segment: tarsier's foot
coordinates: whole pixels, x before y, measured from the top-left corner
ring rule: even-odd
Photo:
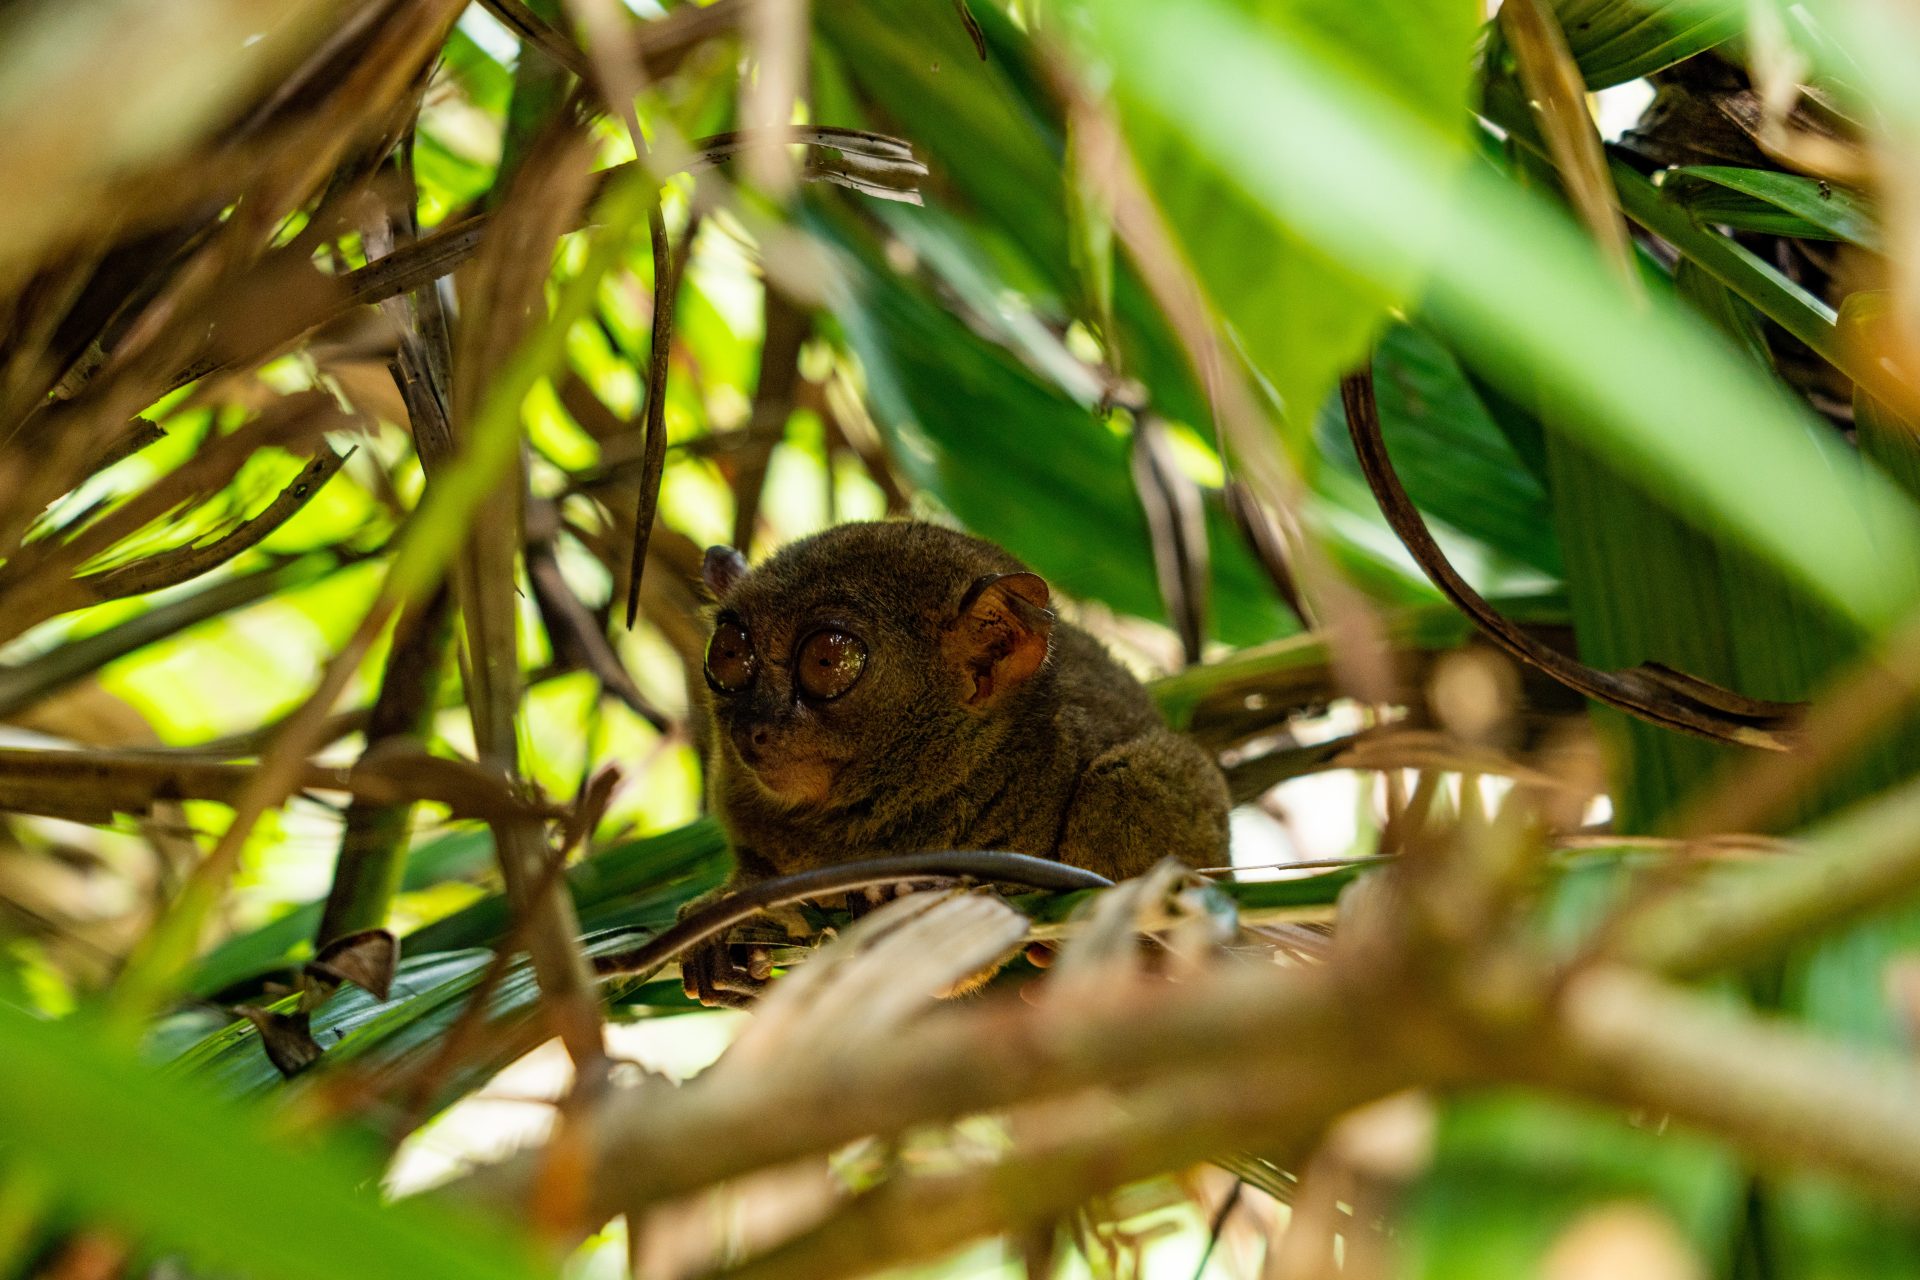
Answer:
[[[734,944],[721,938],[699,944],[682,957],[681,967],[683,988],[688,997],[708,1007],[748,1008],[753,1004],[769,981],[772,967],[770,949],[764,945]]]

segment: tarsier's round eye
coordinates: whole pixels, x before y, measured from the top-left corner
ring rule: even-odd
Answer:
[[[847,692],[862,675],[868,656],[867,647],[859,638],[839,630],[823,630],[810,635],[801,645],[796,658],[796,677],[802,691],[816,701],[830,700]]]
[[[745,689],[753,679],[757,664],[750,636],[743,626],[734,621],[723,621],[715,629],[706,652],[705,675],[710,686],[720,692],[736,693]]]

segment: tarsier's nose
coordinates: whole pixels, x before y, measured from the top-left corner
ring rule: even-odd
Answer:
[[[736,725],[730,732],[737,750],[744,761],[750,765],[756,764],[771,743],[772,735],[766,725]]]

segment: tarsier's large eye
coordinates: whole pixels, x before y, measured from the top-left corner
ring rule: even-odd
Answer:
[[[796,657],[796,677],[802,691],[815,701],[827,701],[844,694],[857,682],[864,670],[868,655],[867,647],[860,639],[845,632],[830,629],[815,632],[802,643]]]
[[[743,626],[734,621],[722,621],[715,629],[706,652],[705,673],[709,686],[719,692],[736,693],[745,689],[753,679],[757,665],[750,636]]]

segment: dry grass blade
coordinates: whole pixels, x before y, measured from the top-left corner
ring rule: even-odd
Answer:
[[[453,418],[456,437],[469,449],[481,447],[480,433],[518,423],[520,405],[500,403],[499,373],[546,323],[545,285],[560,235],[578,222],[591,188],[591,144],[574,121],[557,118],[522,163],[500,205],[493,234],[466,281],[465,302],[455,337]],[[484,765],[511,780],[519,775],[517,715],[521,692],[516,611],[516,564],[524,539],[522,501],[526,483],[517,439],[498,474],[489,478],[496,509],[468,523],[452,583],[465,627],[467,696],[478,750]],[[527,922],[529,947],[543,996],[574,1061],[585,1073],[603,1057],[600,1012],[587,966],[577,946],[578,924],[564,884],[544,873],[551,859],[540,824],[513,820],[494,825],[500,864],[513,911]]]
[[[33,499],[29,511],[78,482],[75,458],[93,453],[132,416],[159,398],[183,364],[211,367],[262,360],[301,332],[300,318],[327,304],[319,300],[336,286],[313,266],[313,254],[336,229],[339,206],[381,157],[409,100],[461,6],[452,0],[424,0],[420,3],[363,5],[277,92],[266,96],[196,170],[218,175],[218,186],[196,195],[182,227],[162,227],[159,253],[133,256],[136,275],[106,290],[106,309],[91,309],[79,334],[89,345],[61,380],[62,401],[36,412],[0,463],[5,488]],[[288,217],[304,214],[301,234],[281,243]],[[22,451],[46,455],[24,470],[16,468]]]
[[[10,200],[0,218],[0,292],[10,293],[28,266],[99,237],[119,219],[119,203],[103,198],[113,183],[129,171],[184,155],[273,75],[291,65],[345,14],[362,7],[343,0],[307,0],[279,7],[262,35],[261,15],[253,6],[222,0],[184,0],[159,7],[135,3],[19,7],[10,12],[0,46],[0,102],[12,104],[0,117],[0,190],[34,193],[34,198]]]
[[[1541,131],[1559,171],[1571,205],[1629,289],[1638,289],[1640,283],[1629,239],[1596,128],[1586,106],[1586,87],[1551,7],[1545,0],[1509,0],[1501,5],[1498,22],[1514,52],[1523,86],[1540,110]]]
[[[287,588],[359,558],[344,551],[336,556],[303,557],[279,560],[262,569],[213,582],[193,594],[161,604],[129,620],[56,647],[16,665],[0,666],[0,719],[8,718],[96,671],[115,660],[207,620],[267,598]]]
[[[74,579],[74,587],[85,596],[84,605],[155,591],[189,581],[229,561],[267,538],[307,505],[344,464],[349,456],[324,448],[262,510],[214,539],[147,557],[136,562]]]
[[[574,41],[535,13],[521,0],[482,0],[483,5],[498,21],[527,45],[584,81],[592,80],[592,72],[586,57]]]

